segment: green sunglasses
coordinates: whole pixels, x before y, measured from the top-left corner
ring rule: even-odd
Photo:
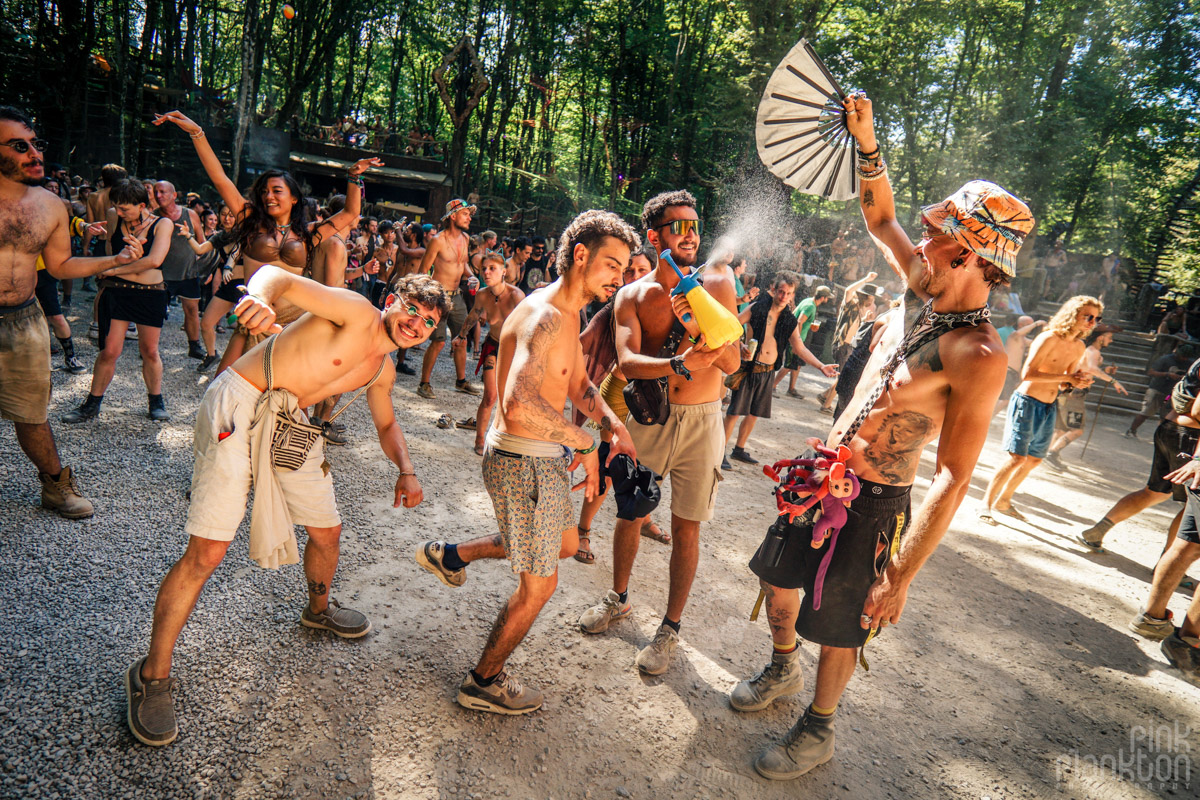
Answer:
[[[432,329],[436,327],[438,323],[433,318],[422,315],[419,308],[410,300],[405,297],[406,309],[409,315],[420,318],[428,329]]]

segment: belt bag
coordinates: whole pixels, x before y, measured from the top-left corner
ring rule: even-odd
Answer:
[[[278,410],[275,414],[270,451],[272,467],[277,470],[294,471],[302,467],[314,445],[322,435],[323,427],[292,416],[285,410]],[[273,388],[272,361],[273,348],[277,335],[273,335],[268,341],[264,357],[264,369],[269,389]],[[330,424],[366,391],[379,377],[385,364],[381,364],[380,368],[370,382],[358,390],[354,397],[340,409],[330,416]]]
[[[669,418],[670,408],[668,379],[664,377],[649,379],[630,379],[622,391],[625,402],[632,418],[641,425],[664,425]],[[676,318],[667,338],[658,354],[659,358],[670,358],[674,356],[685,331],[680,321]]]

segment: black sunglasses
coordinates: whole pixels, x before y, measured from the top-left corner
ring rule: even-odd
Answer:
[[[1100,323],[1102,319],[1101,315],[1088,314],[1084,314],[1083,317],[1085,321]]]
[[[0,143],[0,146],[10,147],[18,153],[23,154],[28,152],[32,148],[44,153],[48,148],[50,143],[46,140],[42,139],[36,139],[29,141],[17,139],[8,142]]]

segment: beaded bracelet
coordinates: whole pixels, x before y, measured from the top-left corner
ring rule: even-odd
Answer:
[[[576,449],[575,453],[580,456],[585,456],[593,452],[598,448],[599,442],[598,440],[593,440],[592,445],[585,449]]]
[[[859,177],[860,182],[869,182],[885,178],[888,170],[885,163],[880,169],[875,172],[865,175],[860,172]]]
[[[360,176],[352,174],[348,174],[348,179],[349,183],[353,184],[359,187],[360,189],[365,187],[365,182]]]
[[[202,130],[198,131],[199,132],[189,134],[190,138],[197,139],[204,138],[206,133]]]

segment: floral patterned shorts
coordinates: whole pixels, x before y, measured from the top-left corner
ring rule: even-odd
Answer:
[[[517,574],[526,572],[538,577],[550,577],[556,573],[564,531],[575,526],[575,511],[570,497],[569,462],[566,457],[541,457],[523,456],[490,447],[485,452],[482,468],[485,486],[492,500],[498,525],[513,572]]]

